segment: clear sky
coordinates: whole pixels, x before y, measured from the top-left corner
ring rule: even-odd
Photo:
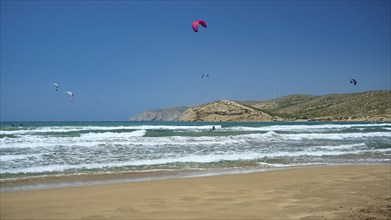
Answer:
[[[334,93],[349,93],[373,90],[390,90],[390,1],[244,1],[87,1],[1,1],[1,120],[127,120],[132,115],[145,110],[181,106],[190,106],[220,99],[243,100],[265,100],[292,94],[324,95]],[[203,19],[208,25],[197,33],[192,31],[191,22],[197,19]],[[67,89],[75,94],[73,102],[68,103]],[[60,83],[59,92],[50,84],[54,82]],[[349,83],[351,77],[358,81],[356,87]],[[210,78],[200,78],[204,74],[208,74]]]

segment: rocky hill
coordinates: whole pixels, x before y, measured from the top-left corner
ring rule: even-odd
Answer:
[[[248,101],[244,102],[224,100],[208,103],[193,107],[187,107],[159,110],[146,111],[131,118],[131,120],[138,121],[283,121],[306,120],[350,121],[391,121],[391,90],[384,91],[372,91],[360,93],[348,94],[333,94],[321,96],[301,95],[295,95],[287,96],[271,100],[259,102]]]
[[[391,91],[370,91],[368,92],[349,94],[333,94],[321,96],[298,95],[294,95],[259,103],[254,102],[250,104],[255,107],[271,113],[287,120],[304,119],[342,121],[374,121],[391,120]]]
[[[179,121],[272,121],[278,119],[260,110],[249,105],[245,105],[234,101],[224,100],[209,103],[194,107],[189,108],[182,116]]]

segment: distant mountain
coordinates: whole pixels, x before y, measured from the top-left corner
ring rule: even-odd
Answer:
[[[174,108],[160,109],[152,110],[148,110],[135,115],[130,118],[131,121],[179,121],[180,118],[183,114],[188,108],[189,107],[178,107]]]
[[[391,121],[391,90],[381,91],[370,91],[361,93],[345,94],[333,94],[320,96],[304,95],[292,95],[266,101],[245,101],[247,102],[223,100],[204,104],[193,107],[186,107],[156,110],[152,110],[144,112],[132,117],[131,120],[138,121],[285,121],[306,120],[349,121]]]

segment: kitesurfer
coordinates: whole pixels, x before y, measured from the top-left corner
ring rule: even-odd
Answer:
[[[54,83],[54,82],[50,85],[55,86],[56,91],[58,91],[59,88],[59,84],[58,83]]]

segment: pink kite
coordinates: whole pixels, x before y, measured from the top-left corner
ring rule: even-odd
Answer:
[[[198,25],[201,24],[204,28],[208,28],[207,27],[206,23],[202,20],[197,20],[193,21],[192,25],[193,31],[198,32]]]

